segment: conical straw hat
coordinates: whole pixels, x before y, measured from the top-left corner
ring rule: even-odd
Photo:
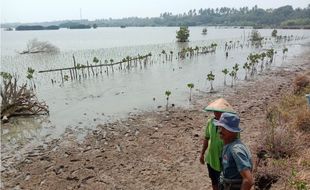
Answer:
[[[204,107],[204,111],[212,111],[223,112],[236,113],[232,107],[225,99],[221,98],[218,99],[212,102],[205,108]]]

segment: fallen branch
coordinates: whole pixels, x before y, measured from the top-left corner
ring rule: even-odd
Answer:
[[[33,91],[33,90],[27,88],[27,84],[23,84],[20,88],[17,84],[17,79],[15,78],[5,78],[7,79],[3,79],[3,86],[1,86],[1,92],[0,92],[2,100],[1,103],[1,120],[4,121],[13,116],[22,115],[38,115],[47,114],[49,113],[48,108],[48,107],[45,102],[39,102],[36,96]]]

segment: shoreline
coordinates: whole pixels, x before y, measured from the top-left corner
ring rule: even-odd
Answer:
[[[206,93],[194,97],[193,107],[188,109],[172,108],[169,112],[163,111],[146,112],[114,123],[99,125],[85,137],[84,141],[79,142],[74,134],[67,133],[63,139],[49,142],[46,147],[40,146],[25,154],[25,158],[18,162],[9,159],[2,160],[1,173],[2,182],[1,188],[23,188],[62,189],[66,188],[107,189],[199,189],[212,188],[207,175],[207,168],[199,164],[199,155],[201,147],[202,127],[207,120],[207,114],[201,111],[210,101],[220,96],[228,100],[240,116],[241,120],[241,126],[244,130],[240,137],[250,148],[254,157],[254,147],[257,142],[261,127],[265,124],[265,111],[269,105],[276,102],[278,98],[290,91],[293,80],[297,73],[310,69],[309,45],[308,50],[302,55],[296,57],[288,63],[268,72],[263,74],[254,81],[243,81],[234,88],[229,88],[214,94]],[[12,166],[3,169],[3,163],[12,161]]]

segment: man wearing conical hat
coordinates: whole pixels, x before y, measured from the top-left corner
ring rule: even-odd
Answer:
[[[225,112],[230,113],[235,113],[231,105],[224,99],[220,98],[210,103],[203,111],[210,111],[214,113],[214,117],[210,118],[207,123],[204,133],[203,145],[200,157],[200,164],[206,164],[208,169],[209,176],[211,180],[213,190],[219,190],[219,182],[221,170],[221,155],[224,143],[222,139],[220,138],[218,130],[216,126],[215,127],[215,122],[220,119],[221,115]]]

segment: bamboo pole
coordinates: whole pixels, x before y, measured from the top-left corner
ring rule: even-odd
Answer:
[[[64,82],[63,79],[63,74],[61,69],[60,74],[61,72],[61,76],[62,84]]]
[[[71,69],[69,70],[70,74],[71,80],[73,80],[72,71]]]
[[[76,79],[77,79],[77,75],[79,74],[77,74],[76,63],[75,56],[73,54],[74,67]]]
[[[55,69],[43,70],[37,72],[39,73],[50,72],[61,71],[68,70],[73,69],[71,70],[76,70],[75,58],[74,59],[74,64],[75,66],[73,67],[61,68]],[[84,68],[92,68],[105,66],[106,67],[116,65],[123,63],[121,60],[120,62],[116,62],[111,64],[107,64],[93,65],[90,64],[89,66],[84,66]],[[145,58],[149,57],[149,55],[145,55],[145,56],[142,57]],[[130,59],[132,60],[139,59],[137,58],[132,58],[134,59]],[[77,71],[76,73],[72,73],[75,74],[77,77]]]

